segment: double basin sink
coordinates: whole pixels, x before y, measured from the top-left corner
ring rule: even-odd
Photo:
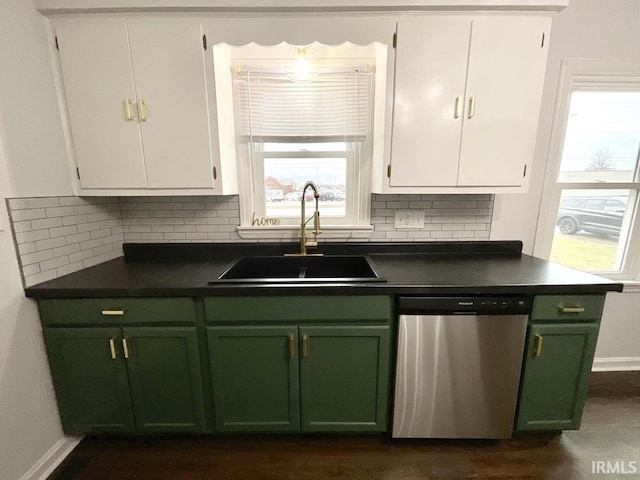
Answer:
[[[384,282],[385,280],[377,274],[368,256],[354,256],[328,255],[326,256],[260,256],[242,257],[235,262],[216,280],[210,283],[341,283],[364,282]]]

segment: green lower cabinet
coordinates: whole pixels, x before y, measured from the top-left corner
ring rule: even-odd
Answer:
[[[387,409],[389,350],[389,326],[315,326],[311,327],[283,326],[250,326],[228,327],[208,327],[208,336],[217,430],[222,432],[241,431],[385,431],[387,421]]]
[[[238,327],[208,327],[209,351],[213,386],[216,427],[218,431],[298,431],[300,427],[299,404],[297,340],[297,327],[293,326],[260,327],[256,326],[242,326]]]
[[[594,355],[599,325],[595,323],[583,324],[539,324],[530,326],[523,373],[516,425],[516,431],[579,429],[583,409],[586,399],[590,373]]]
[[[201,432],[205,430],[204,403],[198,347],[195,327],[143,327],[137,328],[65,327],[61,328],[45,328],[44,333],[63,426],[66,433],[114,432],[129,433],[143,433]]]
[[[299,332],[302,349],[300,373],[301,383],[302,431],[382,431],[386,430],[388,383],[389,348],[389,326],[384,326],[316,326],[312,327],[300,327]]]
[[[194,327],[164,327],[160,328],[142,327],[126,327],[121,330],[128,346],[127,365],[137,431],[146,433],[167,432],[201,432],[205,430],[204,399],[197,335]]]
[[[128,384],[126,363],[121,350],[122,340],[120,328],[95,328],[44,328],[44,335],[48,350],[52,375],[55,386],[60,413],[65,432],[69,434],[94,432],[128,432],[134,430],[134,418]]]

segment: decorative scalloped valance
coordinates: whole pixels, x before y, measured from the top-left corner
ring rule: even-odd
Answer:
[[[560,11],[569,4],[569,0],[187,0],[183,1],[177,0],[35,0],[36,8],[44,14],[55,13],[174,12],[235,12],[239,13],[262,12],[379,12],[402,11],[459,10],[552,11]]]

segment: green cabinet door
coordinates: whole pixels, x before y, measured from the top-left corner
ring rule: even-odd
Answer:
[[[579,428],[587,393],[590,373],[594,355],[599,324],[569,324],[545,325],[539,324],[530,327],[526,352],[516,425],[517,431],[538,430],[562,430]]]
[[[389,326],[316,326],[318,327],[299,327],[301,347],[301,391],[302,431],[385,431],[387,422],[387,406],[389,374]]]
[[[245,327],[211,327],[207,328],[212,381],[213,385],[216,426],[218,431],[298,431],[300,426],[299,413],[298,363],[297,354],[297,326],[272,327],[247,326]]]
[[[123,353],[122,337],[119,328],[44,328],[44,335],[48,350],[51,369],[63,426],[67,434],[79,434],[93,432],[134,432],[134,420],[127,378],[127,371]]]
[[[126,327],[121,330],[126,346],[127,366],[135,416],[137,431],[149,433],[162,432],[203,432],[205,428],[204,411],[204,398],[197,336],[195,327]]]

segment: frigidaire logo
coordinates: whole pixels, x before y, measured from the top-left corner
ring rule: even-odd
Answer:
[[[635,461],[619,461],[592,461],[592,474],[629,474],[631,475],[639,472],[637,462]]]

